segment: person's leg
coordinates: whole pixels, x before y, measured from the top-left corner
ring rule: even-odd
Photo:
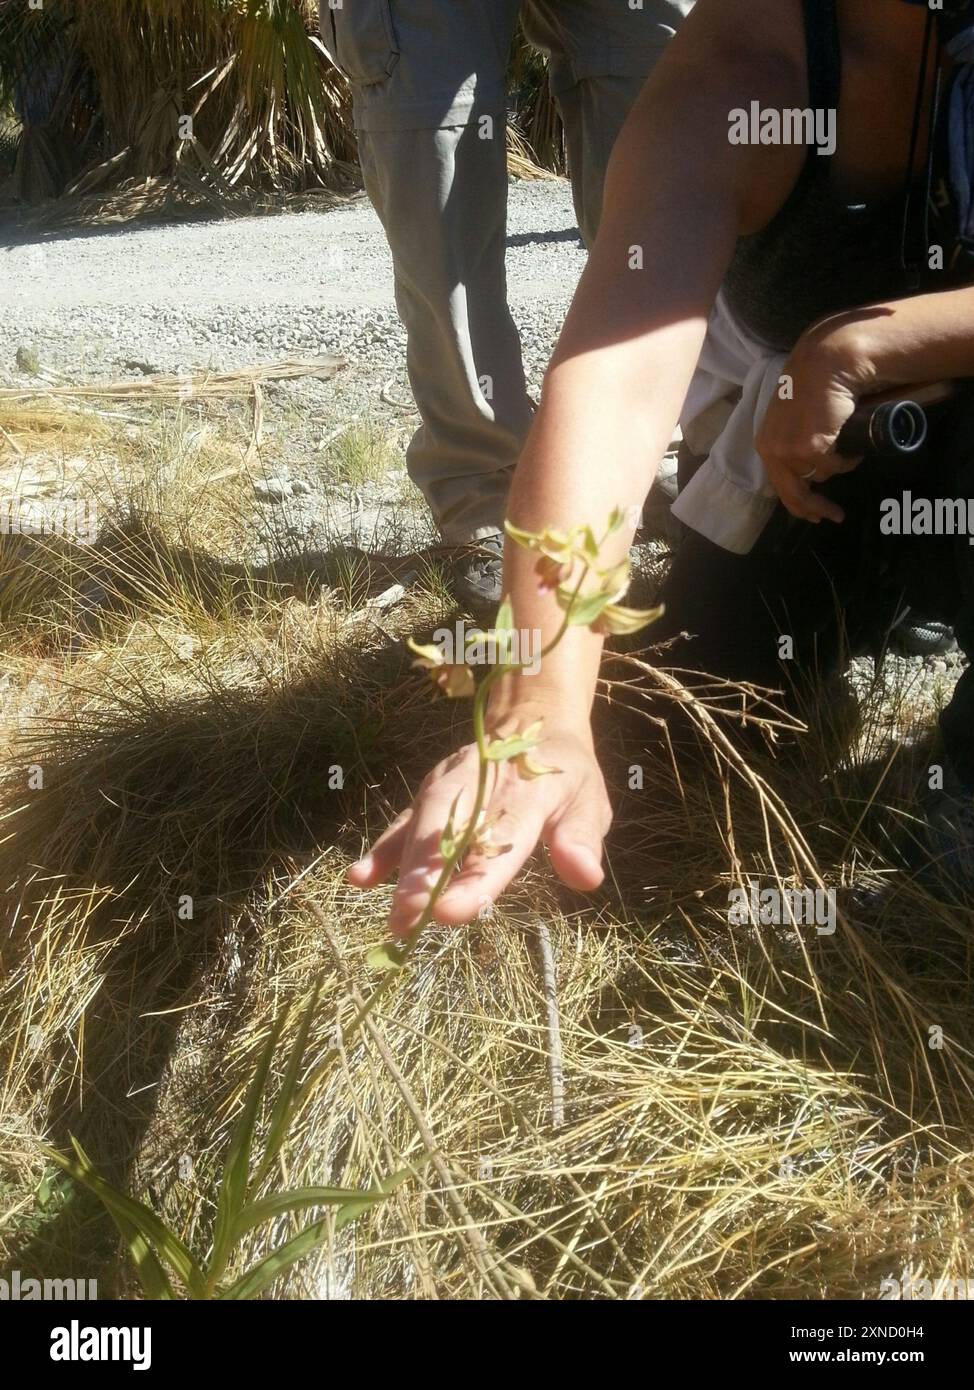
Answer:
[[[551,89],[563,118],[576,213],[584,242],[591,247],[600,219],[605,171],[616,138],[644,82],[684,16],[692,9],[693,0],[645,0],[638,8],[611,0],[525,0],[524,25],[528,38],[548,53]]]
[[[916,536],[912,538],[913,562],[910,566],[911,573],[939,576],[943,586],[930,594],[926,603],[935,616],[953,624],[959,648],[970,663],[974,663],[974,545],[966,533],[949,538]],[[943,419],[932,424],[930,451],[943,459],[942,484],[938,484],[941,497],[954,499],[963,504],[968,526],[974,529],[974,396],[967,396],[944,414]],[[974,665],[968,665],[939,721],[948,759],[959,782],[974,792]]]
[[[875,569],[865,552],[869,493],[867,477],[856,473],[834,479],[827,491],[846,511],[846,522],[840,527],[794,522],[780,506],[749,555],[733,555],[687,527],[657,599],[665,606],[664,616],[646,634],[651,644],[667,643],[654,660],[693,673],[784,690],[789,695],[833,674],[843,653],[861,648],[871,632],[882,626],[895,608],[896,600],[885,584],[880,592],[869,588]]]
[[[518,335],[507,305],[505,266],[506,206],[505,75],[519,0],[347,0],[334,10],[322,0],[322,30],[326,43],[352,81],[360,155],[366,188],[386,231],[394,263],[397,305],[408,334],[407,366],[422,422],[406,453],[410,477],[422,491],[445,539],[461,544],[496,532],[503,523],[509,478],[530,422],[532,407],[525,388]]]
[[[495,115],[495,138],[481,140],[476,124],[431,130],[360,132],[359,151],[366,188],[382,220],[394,259],[396,304],[407,331],[407,370],[422,421],[407,449],[408,474],[423,493],[444,539],[463,544],[501,529],[511,475],[530,424],[533,407],[526,391],[518,332],[508,308],[504,260],[507,184],[503,113]]]

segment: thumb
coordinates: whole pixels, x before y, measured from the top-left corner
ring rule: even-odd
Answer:
[[[587,804],[575,803],[558,820],[547,828],[544,837],[551,863],[559,876],[569,887],[581,891],[592,891],[602,883],[604,876],[602,865],[603,818],[597,810],[598,801],[593,797],[587,800]]]

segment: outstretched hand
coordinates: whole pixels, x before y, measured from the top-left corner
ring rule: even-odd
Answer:
[[[613,817],[588,726],[559,728],[548,719],[545,736],[532,755],[537,762],[560,770],[526,779],[512,760],[494,765],[482,822],[484,829],[434,907],[433,920],[450,926],[468,923],[489,907],[519,873],[539,842],[546,844],[553,868],[570,888],[592,891],[603,881],[602,843]],[[419,920],[443,867],[439,838],[459,795],[454,815],[459,823],[470,815],[474,802],[479,766],[476,744],[470,744],[437,765],[425,779],[412,806],[397,818],[346,874],[349,884],[367,890],[399,873],[389,920],[390,933],[404,938]]]

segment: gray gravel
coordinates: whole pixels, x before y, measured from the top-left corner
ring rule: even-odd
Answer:
[[[276,215],[57,234],[31,244],[0,246],[0,381],[23,381],[14,362],[18,347],[32,348],[44,365],[78,378],[139,376],[141,366],[162,371],[233,368],[295,354],[340,353],[350,367],[333,380],[273,384],[266,389],[269,431],[276,432],[291,465],[282,489],[271,476],[268,492],[279,491],[295,542],[317,540],[325,510],[338,509],[335,525],[325,517],[325,530],[371,548],[382,544],[389,503],[403,498],[403,478],[354,490],[322,487],[322,440],[349,417],[377,416],[404,447],[416,418],[381,403],[380,392],[391,379],[396,400],[412,403],[405,375],[405,335],[395,310],[391,259],[379,221],[366,198],[359,197],[340,207]],[[520,330],[529,386],[536,391],[584,262],[567,181],[510,182],[507,255],[509,301]],[[883,682],[930,706],[944,702],[964,663],[955,653],[946,659],[892,656]],[[426,512],[418,498],[408,543],[431,539]],[[856,661],[849,675],[861,692],[872,680],[872,662]]]
[[[394,308],[392,264],[379,221],[365,197],[330,210],[58,235],[44,241],[0,248],[0,374],[13,373],[16,348],[27,342],[46,366],[86,376],[123,373],[123,362],[136,359],[165,371],[202,367],[231,368],[292,353],[338,352],[376,372],[402,369],[406,339]],[[510,186],[508,273],[511,305],[520,327],[529,374],[536,379],[546,362],[584,260],[566,181],[512,182]]]
[[[0,245],[0,382],[24,382],[16,362],[18,348],[34,353],[42,366],[77,380],[138,378],[146,372],[226,370],[294,356],[338,353],[349,365],[333,379],[265,383],[263,390],[268,477],[257,485],[266,510],[266,529],[258,528],[253,559],[260,559],[265,542],[317,547],[343,542],[372,550],[410,550],[436,539],[422,498],[403,475],[402,454],[417,422],[405,369],[406,337],[395,308],[392,261],[379,220],[364,195],[336,207],[272,215],[55,233],[25,244]],[[509,300],[520,330],[529,389],[537,391],[584,260],[567,181],[510,181],[507,256]],[[401,460],[386,484],[341,485],[329,468],[328,440],[351,421],[377,423]],[[396,406],[381,399],[386,386]]]

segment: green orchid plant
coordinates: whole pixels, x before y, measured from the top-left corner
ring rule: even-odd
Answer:
[[[492,841],[493,819],[485,814],[491,769],[510,760],[521,777],[530,778],[556,774],[561,770],[538,763],[531,756],[545,737],[541,720],[503,738],[491,738],[487,731],[487,709],[491,690],[507,676],[526,668],[519,656],[513,608],[509,598],[503,601],[492,629],[486,633],[474,629],[464,636],[468,646],[488,644],[493,650],[488,672],[478,684],[470,660],[449,662],[439,646],[408,643],[417,656],[414,667],[426,672],[436,688],[449,698],[473,697],[473,727],[479,758],[479,773],[472,812],[462,825],[456,824],[460,795],[453,804],[439,840],[443,865],[420,918],[405,939],[385,942],[369,951],[368,960],[373,969],[391,972],[401,970],[433,916],[434,906],[470,849],[491,858],[501,854],[508,848]],[[601,552],[607,540],[621,528],[625,514],[617,507],[609,517],[606,531],[599,541],[589,526],[578,526],[566,534],[550,529],[532,533],[505,522],[506,535],[518,545],[538,556],[535,568],[540,593],[553,593],[564,616],[558,630],[534,660],[542,660],[561,642],[569,628],[583,626],[604,635],[637,633],[660,617],[662,607],[639,611],[619,603],[629,587],[629,559],[605,568],[600,566]]]
[[[320,989],[316,986],[303,1013],[278,1094],[270,1109],[262,1155],[253,1151],[287,1011],[273,1022],[225,1158],[212,1239],[205,1253],[197,1255],[153,1209],[115,1188],[99,1173],[76,1139],[71,1154],[46,1151],[55,1167],[96,1196],[114,1220],[146,1298],[247,1299],[258,1297],[284,1272],[364,1212],[385,1201],[416,1169],[398,1171],[365,1190],[315,1186],[266,1194],[267,1183],[292,1123],[303,1103],[339,1055],[335,1045],[302,1077],[304,1058]],[[472,697],[479,774],[470,818],[458,825],[459,795],[454,802],[439,840],[443,865],[421,917],[404,941],[386,941],[368,952],[368,964],[384,975],[341,1032],[346,1042],[355,1035],[396,980],[432,918],[436,902],[470,849],[494,857],[508,848],[492,841],[492,819],[485,815],[491,769],[512,761],[520,777],[533,778],[559,773],[531,756],[544,739],[543,720],[500,738],[491,737],[486,726],[489,692],[506,676],[527,668],[519,654],[511,602],[505,599],[490,632],[469,632],[463,662],[448,662],[440,648],[410,643],[419,667],[448,698]],[[533,660],[541,660],[557,646],[571,627],[583,626],[604,634],[634,634],[654,621],[663,609],[636,610],[620,604],[630,581],[628,560],[603,569],[599,556],[607,540],[623,525],[624,513],[616,508],[600,542],[587,525],[563,534],[550,528],[536,534],[505,523],[510,540],[538,556],[535,568],[540,593],[553,593],[564,617],[555,635]],[[248,1235],[287,1214],[295,1218],[312,1211],[323,1212],[247,1269],[234,1270]],[[488,672],[478,684],[474,676],[474,643],[492,650]]]
[[[54,1166],[94,1195],[112,1218],[146,1299],[247,1300],[258,1298],[276,1279],[368,1209],[380,1203],[413,1174],[409,1168],[387,1176],[370,1189],[311,1186],[267,1193],[265,1189],[295,1115],[310,1091],[309,1081],[300,1079],[320,987],[316,985],[302,1015],[288,1058],[280,1089],[271,1107],[262,1154],[255,1154],[255,1136],[265,1104],[273,1063],[288,1013],[285,1009],[272,1023],[223,1164],[212,1239],[205,1254],[197,1254],[185,1243],[180,1234],[148,1205],[124,1193],[102,1176],[77,1140],[72,1138],[72,1154],[44,1150]],[[290,1214],[294,1219],[313,1211],[322,1212],[248,1267],[230,1273],[248,1235]],[[45,1177],[37,1198],[42,1208],[49,1199],[51,1182]]]

